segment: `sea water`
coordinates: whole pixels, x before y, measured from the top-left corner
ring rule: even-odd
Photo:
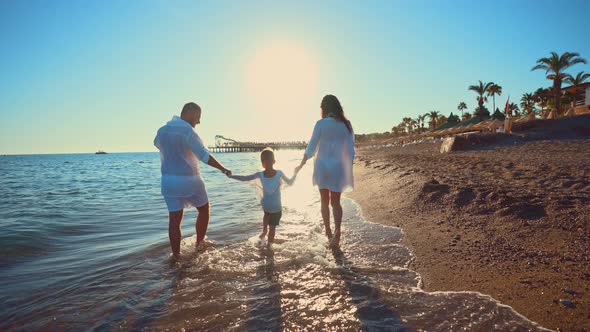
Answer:
[[[540,326],[486,295],[474,292],[425,292],[420,289],[421,276],[407,267],[414,257],[402,244],[402,229],[372,223],[363,217],[360,207],[351,200],[343,197],[344,220],[341,250],[331,250],[323,233],[318,193],[311,183],[312,166],[308,165],[301,171],[294,185],[283,190],[283,217],[277,229],[278,242],[270,252],[258,238],[262,228],[262,214],[255,184],[231,180],[213,168],[202,165],[202,175],[206,183],[211,204],[211,220],[207,236],[212,245],[195,249],[195,209],[186,210],[183,223],[182,259],[171,261],[167,230],[167,210],[160,193],[159,155],[155,153],[122,153],[101,155],[87,154],[0,156],[0,330],[137,330],[260,331],[325,330],[406,331],[500,330],[504,331],[543,330]],[[218,159],[236,174],[245,175],[260,170],[259,153],[217,154]],[[277,167],[290,177],[303,151],[276,151]]]

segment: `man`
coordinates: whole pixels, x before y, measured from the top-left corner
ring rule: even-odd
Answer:
[[[205,185],[199,171],[199,160],[222,171],[225,175],[231,175],[231,171],[227,169],[214,158],[203,145],[202,141],[193,129],[200,121],[202,110],[196,103],[191,102],[184,105],[180,117],[175,116],[165,125],[159,129],[154,140],[154,145],[160,150],[161,162],[161,191],[166,203],[169,213],[169,239],[174,258],[178,258],[180,254],[181,232],[180,226],[182,221],[184,208],[196,207],[198,212],[195,226],[197,239],[197,246],[204,240],[209,222],[209,202]]]

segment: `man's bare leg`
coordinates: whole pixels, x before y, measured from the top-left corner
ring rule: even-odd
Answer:
[[[259,239],[263,240],[265,236],[266,238],[267,233],[270,216],[269,215],[265,213],[263,217],[263,231],[261,235],[260,234]]]
[[[269,229],[270,228],[268,236],[268,242],[267,247],[270,248],[272,243],[274,242],[276,227],[276,225],[270,225]]]
[[[204,240],[207,230],[210,217],[210,204],[208,203],[200,207],[197,207],[197,212],[198,212],[195,225],[197,241],[196,245],[198,245]]]
[[[325,228],[325,232],[326,236],[330,239],[332,237],[332,233],[330,225],[330,212],[329,208],[330,198],[330,191],[327,189],[320,189],[321,203],[321,213]]]
[[[330,192],[330,199],[332,207],[333,215],[334,215],[335,227],[334,237],[332,243],[333,246],[338,247],[340,242],[341,234],[341,225],[343,212],[340,200],[341,196],[341,192]]]
[[[169,236],[170,244],[174,258],[178,258],[180,254],[181,232],[180,226],[183,218],[183,210],[169,212]]]

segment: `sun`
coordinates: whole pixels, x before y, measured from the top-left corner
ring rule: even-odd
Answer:
[[[279,109],[286,111],[285,107],[295,109],[301,106],[315,96],[318,83],[318,68],[317,61],[309,50],[302,45],[292,42],[274,42],[256,50],[245,65],[245,90],[249,99],[254,103],[257,113],[269,113]]]

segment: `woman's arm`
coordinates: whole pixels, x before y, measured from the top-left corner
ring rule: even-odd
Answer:
[[[245,176],[233,175],[229,175],[230,178],[241,181],[250,181],[255,179],[258,178],[258,173],[256,173],[249,175]]]
[[[305,151],[304,155],[300,164],[295,170],[297,172],[303,167],[309,158],[311,158],[315,155],[320,140],[321,134],[320,123],[319,121],[315,124],[312,136]]]
[[[307,162],[308,158],[306,154],[304,154],[302,159],[300,165],[297,166],[294,171],[296,173],[298,173],[305,164]]]
[[[354,147],[355,141],[355,137],[354,130],[351,129],[351,134],[348,140],[348,144],[349,154],[350,155],[352,160],[354,160],[355,154],[355,145]]]

